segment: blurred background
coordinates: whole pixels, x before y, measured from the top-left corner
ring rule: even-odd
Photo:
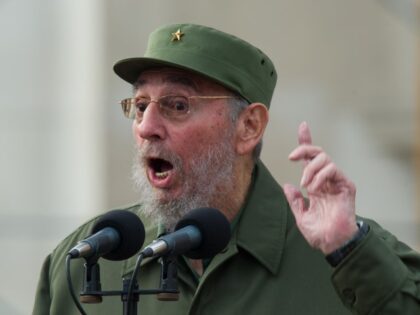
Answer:
[[[262,158],[280,183],[298,183],[300,167],[289,162],[286,157],[296,144],[297,126],[305,119],[311,127],[314,141],[326,150],[358,187],[357,208],[360,215],[372,217],[412,247],[420,249],[419,163],[420,33],[420,0],[276,0],[258,1],[236,0],[156,0],[152,1],[130,0],[0,0],[0,87],[0,250],[0,314],[21,315],[31,313],[37,280],[43,259],[61,239],[87,219],[115,207],[136,201],[130,177],[134,149],[129,122],[123,116],[117,101],[131,95],[131,87],[113,74],[112,65],[119,59],[142,55],[150,32],[162,24],[188,22],[208,25],[236,35],[252,43],[267,53],[275,63],[279,75],[277,87],[271,109],[271,121],[266,134]]]

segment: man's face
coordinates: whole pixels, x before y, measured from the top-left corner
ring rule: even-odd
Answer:
[[[227,99],[192,99],[190,111],[186,116],[172,118],[167,116],[159,107],[158,102],[151,102],[144,111],[141,118],[133,121],[133,131],[138,150],[138,154],[134,169],[134,176],[139,189],[143,211],[152,218],[162,220],[171,228],[186,213],[193,208],[206,206],[221,207],[226,201],[224,196],[233,188],[233,171],[235,158],[234,143],[234,137],[235,129],[229,117],[229,105]],[[163,96],[176,95],[187,97],[192,96],[212,96],[229,95],[226,89],[204,78],[183,71],[171,69],[160,69],[143,72],[139,78],[136,87],[135,97],[157,100]]]

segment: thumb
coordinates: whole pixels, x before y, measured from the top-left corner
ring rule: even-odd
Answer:
[[[286,198],[295,217],[297,222],[299,222],[300,218],[303,213],[305,209],[305,201],[303,196],[299,189],[298,189],[294,186],[290,184],[284,184],[283,186],[283,190],[285,194]]]

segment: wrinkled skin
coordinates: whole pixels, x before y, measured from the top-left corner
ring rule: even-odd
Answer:
[[[299,127],[298,138],[299,145],[289,155],[290,161],[300,161],[304,165],[300,184],[302,188],[306,189],[309,203],[305,202],[303,195],[297,187],[286,183],[283,187],[287,198],[295,217],[298,228],[311,246],[320,250],[325,254],[329,254],[340,247],[354,235],[357,231],[355,212],[355,199],[356,187],[336,166],[322,148],[313,145],[309,128],[304,121]]]

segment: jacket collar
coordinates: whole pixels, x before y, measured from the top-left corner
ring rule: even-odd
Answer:
[[[259,161],[254,171],[254,181],[249,193],[247,201],[241,212],[236,232],[237,246],[245,250],[254,257],[267,269],[274,274],[278,271],[285,244],[286,236],[288,213],[288,204],[282,189],[275,180],[261,161]]]

